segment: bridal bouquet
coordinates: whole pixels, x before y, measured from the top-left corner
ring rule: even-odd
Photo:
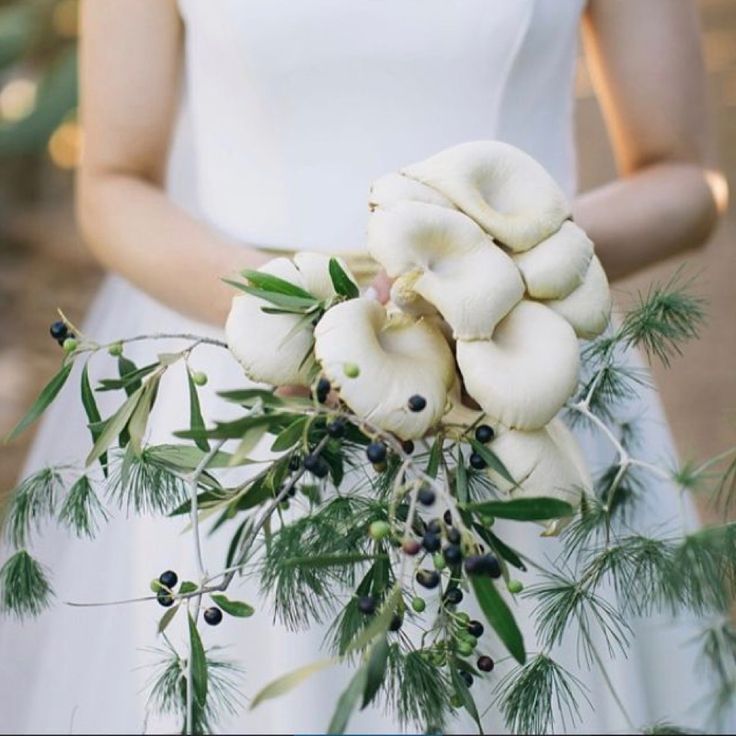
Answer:
[[[81,397],[89,422],[92,449],[79,473],[47,467],[23,481],[12,496],[4,533],[16,550],[0,570],[0,607],[19,618],[39,614],[54,594],[46,570],[28,551],[32,536],[49,516],[79,535],[95,535],[110,503],[143,514],[187,515],[198,576],[191,582],[165,570],[136,604],[165,607],[157,629],[167,653],[151,695],[154,707],[180,714],[185,733],[205,733],[231,701],[237,670],[208,648],[205,628],[231,616],[247,619],[257,606],[272,606],[276,617],[293,630],[329,620],[329,656],[262,686],[249,707],[283,694],[320,669],[349,661],[355,671],[327,726],[330,733],[343,733],[354,710],[380,700],[402,724],[441,732],[453,712],[464,708],[483,731],[480,699],[490,694],[512,732],[546,733],[557,719],[576,720],[585,687],[555,660],[555,650],[572,636],[588,667],[604,666],[594,641],[601,634],[610,655],[627,650],[630,619],[657,611],[694,611],[704,619],[703,652],[712,665],[717,699],[726,704],[736,681],[736,636],[726,617],[736,585],[736,527],[730,523],[702,530],[640,531],[635,523],[649,480],[668,480],[674,493],[702,491],[726,506],[736,487],[733,449],[699,465],[658,466],[636,458],[635,423],[617,418],[617,407],[635,397],[642,378],[625,360],[626,351],[637,348],[666,363],[697,333],[704,311],[678,278],[653,289],[613,325],[607,280],[587,235],[572,221],[568,202],[543,167],[506,143],[482,142],[460,145],[378,180],[371,188],[368,251],[394,281],[387,307],[363,295],[345,260],[313,252],[277,258],[237,282],[224,342],[194,336],[139,336],[100,346],[65,319],[51,326],[65,353],[61,367],[11,437],[35,421],[61,390],[75,364],[106,350],[117,358],[119,372],[92,388],[86,362],[81,372]],[[198,394],[207,375],[188,369],[190,422],[170,445],[146,443],[148,418],[168,369],[207,342],[228,349],[254,384],[218,393],[240,412],[227,422],[203,416]],[[582,425],[611,444],[611,464],[593,480],[569,425]],[[124,355],[127,341],[180,337],[187,345],[139,367]],[[226,562],[214,573],[205,561],[200,538],[205,520],[230,539]],[[532,599],[536,647],[526,645],[515,612],[520,595]],[[244,573],[261,577],[264,601],[238,601],[237,582]],[[118,391],[122,401],[112,416],[101,418],[95,391]],[[552,547],[544,560],[533,560],[522,544],[532,531]],[[167,632],[179,611],[187,620],[187,636],[178,647]],[[513,520],[526,534],[510,537],[495,520]],[[227,484],[224,470],[243,467],[240,482]],[[466,610],[471,598],[484,619],[475,621]]]

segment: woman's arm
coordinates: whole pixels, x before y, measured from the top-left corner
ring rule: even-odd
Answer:
[[[84,151],[78,177],[78,217],[84,237],[95,256],[109,269],[119,273],[156,298],[178,310],[203,320],[223,324],[233,291],[219,279],[235,270],[259,265],[267,259],[257,251],[234,244],[185,213],[169,200],[162,188],[172,127],[178,105],[182,30],[175,0],[85,0],[82,9],[81,77],[82,111],[85,138]]]
[[[581,195],[574,204],[575,219],[590,235],[611,279],[621,278],[645,266],[704,243],[714,227],[718,213],[725,208],[727,196],[725,179],[708,167],[712,152],[696,5],[689,0],[648,0],[644,3],[609,0],[590,0],[583,23],[586,54],[611,140],[620,176],[616,181]]]

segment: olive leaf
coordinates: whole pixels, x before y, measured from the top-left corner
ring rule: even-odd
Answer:
[[[501,518],[522,521],[542,521],[570,516],[574,515],[574,509],[570,504],[559,499],[547,497],[531,497],[514,499],[506,501],[487,501],[475,503],[467,503],[463,505],[464,509]]]
[[[86,466],[93,464],[110,446],[115,439],[126,427],[143,393],[143,385],[137,391],[130,395],[112,416],[100,424],[101,431],[95,443],[86,460]]]
[[[190,651],[192,674],[192,688],[194,697],[199,707],[204,710],[206,702],[208,687],[208,677],[206,656],[202,642],[195,622],[191,615],[189,615],[189,629]]]
[[[329,272],[333,287],[336,293],[349,299],[357,298],[359,295],[359,289],[353,281],[344,270],[337,259],[333,257],[329,262]]]
[[[241,601],[235,601],[228,599],[224,594],[212,594],[211,597],[216,604],[225,612],[235,617],[246,618],[252,616],[256,610],[253,607],[246,603]]]
[[[336,708],[326,732],[329,734],[343,734],[346,730],[349,719],[366,687],[368,674],[367,669],[364,665],[355,674],[348,685],[339,698]]]
[[[84,409],[88,419],[90,432],[92,437],[93,443],[97,440],[101,431],[99,424],[101,421],[101,417],[89,379],[88,370],[89,361],[84,365],[81,377],[81,397]],[[103,452],[100,456],[99,460],[105,477],[108,477],[108,470],[107,453]]]
[[[378,693],[383,683],[386,673],[389,651],[389,647],[387,637],[383,636],[372,646],[366,665],[366,680],[361,709],[363,709],[372,702]]]
[[[64,364],[43,389],[27,413],[5,438],[5,442],[9,442],[15,439],[26,429],[38,419],[53,401],[63,387],[73,367],[72,361]]]
[[[249,281],[252,286],[265,291],[309,299],[316,301],[316,297],[311,293],[289,281],[280,278],[274,275],[266,273],[262,271],[250,270],[245,270],[240,273]]]
[[[276,679],[271,682],[258,692],[251,702],[250,708],[251,710],[264,701],[280,696],[289,692],[315,673],[335,665],[340,661],[336,658],[329,658],[310,663]]]
[[[470,581],[475,593],[476,598],[486,618],[493,628],[500,639],[512,655],[520,664],[524,664],[526,660],[525,647],[522,634],[513,615],[505,602],[490,579],[471,575]]]
[[[470,440],[473,449],[485,462],[489,467],[503,477],[508,482],[515,486],[517,485],[515,480],[503,463],[498,457],[490,448],[474,439]]]
[[[205,423],[202,414],[197,388],[192,377],[191,371],[187,370],[187,375],[190,405],[190,429],[196,433],[205,431]],[[198,448],[206,452],[210,449],[209,443],[206,438],[200,436],[193,439]]]

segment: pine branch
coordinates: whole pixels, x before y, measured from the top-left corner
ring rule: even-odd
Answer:
[[[54,515],[56,507],[57,498],[63,490],[64,483],[60,468],[47,467],[27,477],[12,493],[10,505],[5,522],[5,529],[11,544],[17,548],[25,547],[32,531],[39,529],[43,522]]]
[[[524,665],[513,670],[501,681],[494,691],[496,699],[507,726],[512,733],[521,734],[543,734],[553,732],[556,719],[559,715],[564,730],[580,721],[580,697],[590,705],[584,686],[578,679],[555,662],[547,655],[539,654]]]
[[[594,592],[593,586],[558,573],[546,572],[546,582],[537,584],[527,589],[524,595],[537,601],[534,611],[535,622],[538,639],[549,649],[562,643],[571,623],[577,622],[579,630],[577,640],[578,655],[583,654],[588,663],[592,663],[592,655],[589,638],[581,634],[596,629],[600,631],[606,643],[610,656],[614,656],[617,652],[625,653],[628,646],[631,629],[619,611],[608,602]]]
[[[101,523],[106,522],[109,517],[97,496],[87,476],[83,474],[74,484],[67,495],[59,512],[58,521],[71,530],[79,537],[85,536],[91,539],[95,536]]]
[[[0,610],[13,614],[20,619],[29,616],[35,616],[48,606],[53,593],[45,572],[41,565],[24,550],[20,550],[7,560],[0,570]]]
[[[628,312],[618,333],[618,337],[624,346],[642,348],[650,358],[656,357],[668,368],[671,358],[681,354],[683,344],[687,341],[698,337],[700,329],[705,321],[705,301],[687,292],[692,285],[692,280],[682,282],[682,269],[679,269],[667,283],[653,285],[646,294],[640,294],[637,306]]]

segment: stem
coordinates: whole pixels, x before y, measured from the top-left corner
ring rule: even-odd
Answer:
[[[637,729],[631,717],[626,709],[611,680],[606,667],[590,636],[586,626],[578,617],[581,633],[588,645],[589,649],[599,668],[608,690],[622,714],[631,732],[636,732]]]

